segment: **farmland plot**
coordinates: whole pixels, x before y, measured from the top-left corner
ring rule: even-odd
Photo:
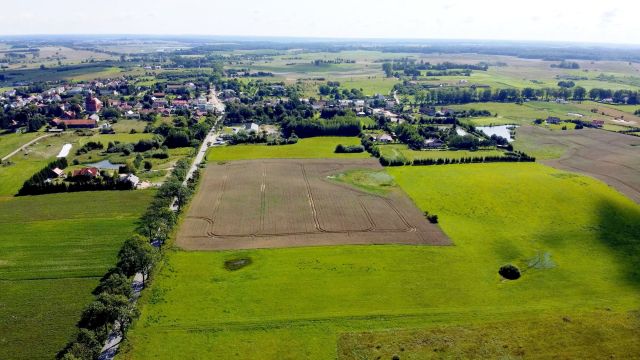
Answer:
[[[585,129],[567,132],[551,131],[537,127],[526,126],[518,129],[517,134],[524,143],[536,148],[536,151],[544,151],[545,147],[562,149],[564,154],[560,158],[545,160],[545,164],[564,170],[579,172],[600,179],[626,195],[636,202],[640,202],[640,140],[635,137],[606,131],[591,129]]]
[[[408,244],[446,245],[450,242],[438,227],[427,222],[422,214],[401,190],[390,191],[387,195],[373,194],[351,186],[330,181],[328,176],[354,169],[381,169],[375,160],[265,160],[261,161],[240,161],[208,166],[201,189],[196,197],[178,234],[177,244],[186,249],[222,250],[231,249],[350,244],[381,244],[385,243]]]

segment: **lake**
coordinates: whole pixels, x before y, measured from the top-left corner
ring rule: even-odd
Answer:
[[[514,141],[511,135],[510,130],[518,126],[512,125],[500,125],[498,126],[485,126],[477,127],[475,128],[481,131],[488,136],[496,135],[502,137],[506,139],[510,142]]]

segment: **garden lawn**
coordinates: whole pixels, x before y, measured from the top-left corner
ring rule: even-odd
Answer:
[[[276,158],[342,158],[346,159],[351,158],[367,158],[370,156],[367,152],[347,154],[341,153],[335,153],[335,149],[338,144],[349,145],[359,145],[361,140],[357,137],[315,137],[311,138],[300,139],[296,144],[289,145],[269,146],[264,144],[236,145],[211,148],[207,155],[207,160],[212,161],[223,161],[255,159]]]
[[[455,246],[349,246],[213,252],[172,251],[142,299],[142,314],[130,333],[123,359],[222,358],[247,359],[337,359],[339,341],[344,335],[383,330],[405,336],[407,328],[423,331],[454,326],[481,331],[489,337],[523,329],[521,324],[544,319],[530,337],[504,340],[507,347],[561,346],[548,336],[562,318],[595,320],[575,323],[580,333],[563,355],[610,355],[593,341],[614,343],[621,358],[637,355],[637,327],[620,332],[609,331],[608,321],[598,328],[597,313],[604,311],[623,318],[629,311],[640,309],[640,274],[637,270],[640,259],[640,206],[596,180],[532,163],[493,163],[415,167],[386,168],[422,210],[439,215],[441,228],[451,237]],[[518,281],[504,281],[496,272],[505,263],[515,263],[524,273]],[[223,262],[239,257],[251,257],[254,263],[236,271],[225,270]],[[342,342],[339,354],[346,350]],[[496,334],[496,323],[502,324]],[[412,358],[410,353],[400,358]]]
[[[11,198],[0,198],[0,323],[0,359],[51,359],[62,348],[75,332],[75,325],[84,306],[92,300],[92,292],[101,276],[115,263],[117,253],[123,241],[133,233],[136,221],[150,202],[154,191],[107,191],[101,192],[83,192]]]

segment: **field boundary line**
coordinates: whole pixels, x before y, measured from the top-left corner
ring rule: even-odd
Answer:
[[[262,163],[262,180],[260,192],[261,192],[260,218],[260,227],[258,231],[255,235],[261,234],[264,232],[264,228],[265,224],[264,223],[266,207],[266,180],[267,172],[266,167],[264,163]]]
[[[316,229],[322,232],[326,232],[326,230],[322,228],[318,219],[317,211],[315,205],[309,180],[306,171],[306,169],[303,163],[300,163],[302,174],[305,182],[308,198],[312,213]]]

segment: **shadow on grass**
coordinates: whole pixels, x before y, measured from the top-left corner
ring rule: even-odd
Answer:
[[[598,238],[603,244],[609,247],[625,277],[624,280],[637,287],[640,288],[640,206],[630,201],[623,203],[617,203],[610,201],[602,200],[598,207],[598,216],[599,222],[597,225]]]

